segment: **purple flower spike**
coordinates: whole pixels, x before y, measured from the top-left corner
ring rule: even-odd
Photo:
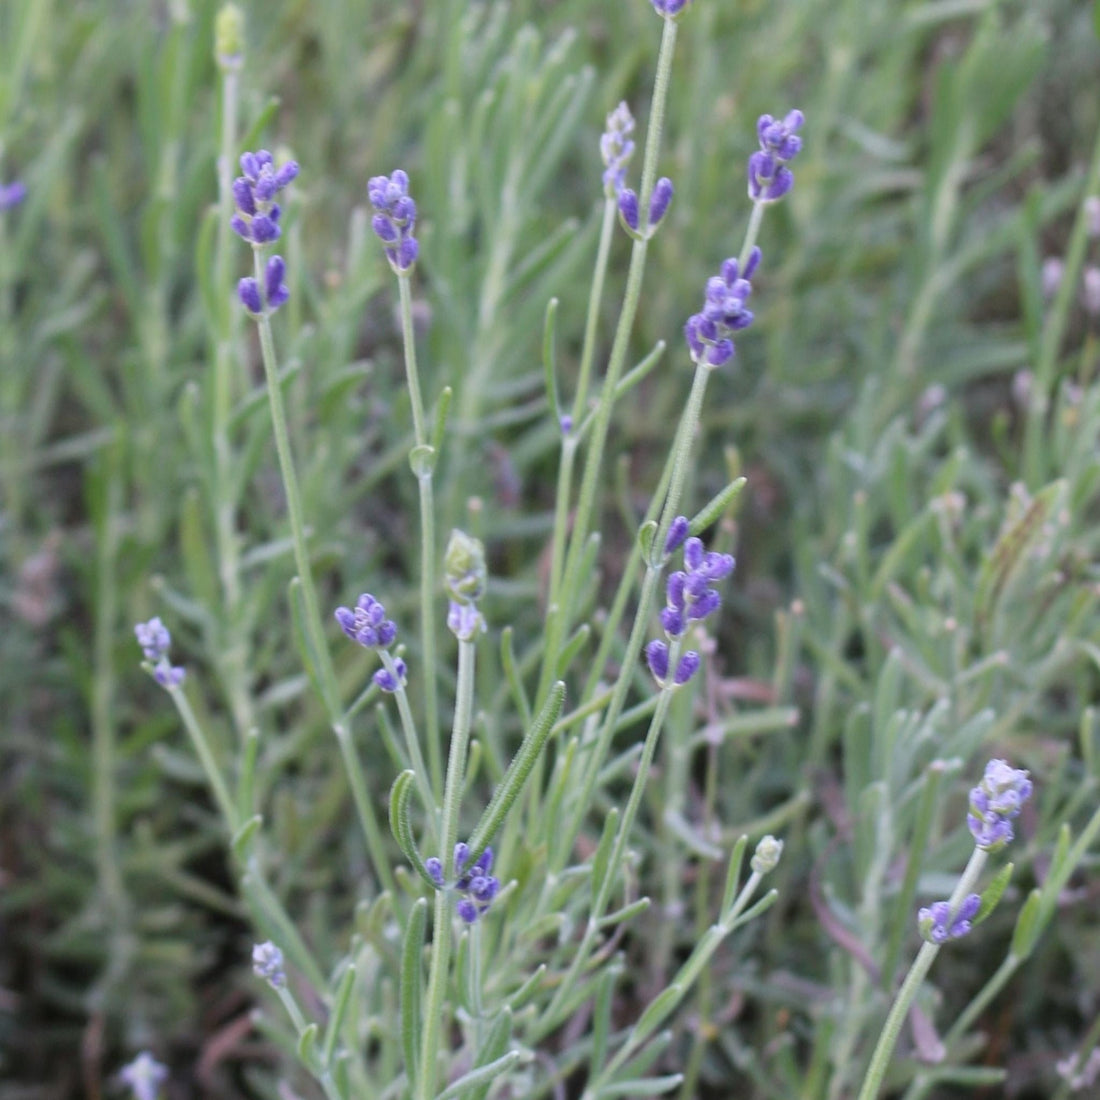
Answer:
[[[671,202],[674,192],[672,181],[665,176],[657,181],[651,197],[649,211],[649,228],[655,228],[663,218]]]
[[[254,946],[252,953],[253,972],[259,977],[267,981],[273,988],[278,989],[286,986],[286,978],[283,955],[280,949],[271,940]]]
[[[468,867],[470,850],[466,842],[458,842],[453,849],[453,865],[455,877],[454,890],[463,895],[456,904],[456,910],[461,919],[467,923],[474,923],[490,906],[500,890],[500,881],[491,874],[494,858],[491,847],[487,847],[472,865]],[[438,859],[426,861],[431,877],[441,884],[442,874],[440,869],[440,881],[436,879],[433,867],[441,865]]]
[[[791,111],[780,121],[767,114],[760,116],[757,127],[761,151],[773,154],[780,163],[785,163],[794,159],[802,148],[802,139],[794,133],[804,124],[804,114],[796,109]]]
[[[184,681],[186,674],[186,669],[181,666],[173,666],[164,658],[156,666],[153,670],[153,676],[161,686],[170,689],[179,687]]]
[[[670,525],[665,545],[665,555],[671,554],[682,545],[690,530],[690,523],[687,517],[681,515],[674,518]]]
[[[170,633],[158,616],[145,623],[135,624],[134,630],[138,643],[142,647],[144,655],[147,660],[156,661],[165,656],[171,644],[171,638]]]
[[[652,0],[655,11],[660,15],[666,18],[673,18],[679,15],[687,6],[690,0]]]
[[[639,224],[639,212],[638,197],[632,189],[624,189],[619,193],[618,202],[619,213],[624,224],[632,231],[637,232]]]
[[[647,646],[645,652],[647,665],[657,681],[662,682],[668,677],[668,661],[669,655],[668,646],[660,640],[653,640]]]
[[[606,129],[600,140],[600,150],[605,169],[603,176],[604,191],[607,198],[614,198],[622,191],[625,181],[625,172],[635,148],[635,143],[628,137],[634,130],[635,123],[627,104],[623,100],[606,118]]]
[[[756,152],[750,156],[748,164],[748,195],[754,202],[771,203],[780,200],[791,190],[794,181],[792,172],[784,166],[779,165],[774,157],[764,152]]]
[[[949,940],[962,938],[972,930],[972,922],[981,906],[981,896],[973,892],[961,902],[956,913],[952,916],[949,901],[934,902],[930,907],[921,908],[918,913],[918,924],[922,937],[933,944],[942,945]]]
[[[418,260],[419,246],[414,234],[417,214],[415,201],[408,195],[409,179],[404,171],[397,169],[391,177],[375,176],[368,181],[368,198],[374,210],[372,228],[385,247],[385,253],[393,269],[399,274],[407,274]]]
[[[276,170],[271,154],[265,150],[241,154],[240,163],[243,175],[237,178],[231,186],[236,210],[229,224],[237,234],[257,247],[278,239],[281,231],[278,223],[281,211],[274,198],[299,174],[297,162],[289,161]]]
[[[749,276],[755,272],[761,257],[760,250],[754,247],[742,273],[737,259],[731,258],[723,262],[719,274],[710,278],[706,286],[703,310],[689,318],[683,332],[694,362],[712,367],[721,366],[732,359],[735,351],[732,336],[752,323],[754,316],[747,304],[752,292]]]
[[[693,650],[685,653],[678,662],[674,677],[674,683],[679,686],[686,684],[695,674],[698,670],[701,662],[699,654]]]
[[[792,110],[780,121],[769,115],[762,115],[758,121],[757,127],[760,150],[751,155],[748,162],[748,193],[755,203],[769,203],[777,201],[786,195],[794,184],[793,175],[786,165],[798,155],[802,146],[802,139],[794,133],[803,125],[804,117],[800,110]]]
[[[987,764],[981,783],[971,790],[967,822],[976,845],[988,851],[997,851],[1013,839],[1014,831],[1011,822],[1031,795],[1033,787],[1026,770],[1014,769],[1004,760],[994,759]]]
[[[354,610],[344,607],[337,608],[334,614],[344,632],[350,639],[367,648],[381,649],[390,647],[397,636],[394,622],[386,618],[385,607],[369,593],[363,593],[358,599]]]

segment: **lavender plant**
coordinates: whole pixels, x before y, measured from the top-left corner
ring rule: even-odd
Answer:
[[[921,1097],[964,1087],[1085,1088],[1090,1073],[1088,869],[1096,839],[1094,499],[1098,424],[1089,272],[1100,155],[1084,176],[1032,184],[1035,161],[991,140],[1041,67],[1042,33],[1026,16],[887,6],[859,22],[846,10],[753,17],[706,1],[539,7],[454,3],[374,13],[367,36],[337,4],[246,23],[235,5],[173,4],[163,23],[111,37],[114,15],[57,28],[17,0],[0,34],[3,177],[28,186],[0,191],[0,316],[4,560],[5,658],[14,800],[33,827],[12,829],[0,873],[28,876],[1,903],[0,998],[0,1077],[70,1043],[47,1071],[61,1093],[105,1073],[143,1099],[200,1083],[253,1096],[694,1096]],[[36,152],[57,69],[89,92],[81,111]],[[92,751],[41,709],[45,681],[87,709]],[[809,62],[796,44],[809,22],[844,65]],[[61,172],[73,136],[104,161]],[[1040,256],[1054,248],[1065,280],[1043,290]],[[969,768],[995,755],[1035,773],[994,760],[963,808]],[[82,512],[69,543],[49,540],[49,522]],[[84,465],[84,504],[65,486],[74,456]],[[211,73],[218,85],[216,138],[204,123]],[[814,109],[759,116],[793,94]],[[260,148],[276,119],[294,145]],[[51,62],[27,62],[35,36],[51,43]],[[39,1029],[44,1004],[64,1007],[60,1026]],[[1035,985],[1053,959],[1073,977]],[[1017,868],[985,869],[1010,844]]]

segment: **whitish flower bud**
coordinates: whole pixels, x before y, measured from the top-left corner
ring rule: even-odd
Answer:
[[[244,45],[244,16],[237,4],[229,3],[222,6],[215,19],[215,58],[218,65],[224,70],[235,70],[240,68],[243,59]]]
[[[451,534],[444,558],[444,573],[446,585],[453,599],[460,604],[476,602],[484,594],[487,576],[484,548],[480,540],[455,529]]]
[[[780,859],[784,845],[782,841],[769,834],[762,838],[758,844],[750,864],[752,871],[757,874],[764,875],[775,869]]]

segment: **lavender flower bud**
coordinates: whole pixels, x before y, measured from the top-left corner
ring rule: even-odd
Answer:
[[[238,297],[245,310],[253,316],[260,316],[263,311],[263,305],[256,280],[252,277],[245,277],[238,282]]]
[[[1091,265],[1085,267],[1082,277],[1081,302],[1086,312],[1093,317],[1100,316],[1100,268]]]
[[[1094,239],[1100,238],[1100,195],[1090,195],[1084,201],[1083,206],[1088,236]]]
[[[463,898],[456,903],[456,910],[461,919],[465,922],[469,924],[476,922],[478,915],[478,910],[476,904],[468,898]]]
[[[145,658],[150,661],[156,661],[165,656],[171,644],[171,638],[170,633],[159,617],[155,617],[144,623],[135,624],[134,631],[138,643],[142,648]]]
[[[285,274],[285,263],[282,257],[278,255],[273,255],[268,259],[265,269],[265,294],[268,311],[273,312],[279,308],[289,299],[289,290],[283,281]]]
[[[25,200],[27,193],[26,186],[20,181],[14,181],[5,185],[0,185],[0,213],[10,209],[20,204]]]
[[[793,174],[786,167],[779,164],[774,156],[763,152],[755,152],[750,157],[748,163],[748,195],[756,203],[773,203],[783,198],[793,187]]]
[[[565,414],[560,417],[559,422],[560,429],[563,435],[569,435],[573,428],[573,419],[571,415]]]
[[[759,250],[754,248],[742,273],[736,259],[730,258],[723,262],[719,275],[712,277],[707,281],[703,311],[690,317],[684,328],[685,337],[694,362],[714,368],[727,362],[735,355],[732,334],[749,326],[753,320],[753,312],[746,307],[753,288],[748,277],[755,272],[761,257]]]
[[[673,679],[675,685],[681,686],[689,682],[699,669],[701,661],[700,656],[696,651],[689,650],[679,660]]]
[[[1052,256],[1045,258],[1041,267],[1040,280],[1043,297],[1048,300],[1053,299],[1059,288],[1064,274],[1064,263],[1060,257]]]
[[[607,128],[600,141],[600,150],[605,169],[603,175],[604,193],[609,198],[614,198],[623,190],[626,168],[634,152],[635,144],[628,136],[634,129],[635,123],[627,104],[624,100],[607,116],[606,123]]]
[[[752,871],[757,874],[764,875],[775,869],[780,859],[784,846],[782,841],[769,834],[762,838],[757,845],[750,864]]]
[[[384,692],[393,694],[405,684],[407,676],[407,666],[403,658],[397,657],[393,662],[396,676],[385,668],[377,670],[373,675],[373,682]]]
[[[276,170],[271,152],[261,150],[242,154],[240,164],[243,174],[234,181],[232,189],[236,210],[230,221],[230,226],[237,234],[257,247],[278,239],[281,234],[279,223],[281,209],[275,201],[276,195],[298,176],[299,168],[296,162],[290,160]]]
[[[648,224],[650,229],[655,228],[663,218],[671,202],[674,192],[672,181],[666,177],[662,177],[657,182],[652,193],[650,202]]]
[[[259,977],[267,981],[275,989],[283,988],[286,984],[286,978],[282,952],[269,940],[254,946],[252,953],[253,972]]]
[[[970,791],[968,826],[977,846],[988,851],[999,850],[1012,840],[1014,835],[1011,819],[1015,818],[1031,794],[1033,787],[1026,770],[1013,769],[1005,760],[994,759],[987,764],[981,783]]]
[[[453,864],[455,876],[454,890],[463,895],[456,904],[457,914],[467,923],[473,923],[488,909],[499,891],[500,885],[499,880],[490,874],[493,864],[493,851],[487,846],[472,866],[468,867],[470,852],[469,846],[464,842],[457,842],[453,851]],[[435,872],[429,867],[429,872],[435,880]],[[434,860],[437,866],[441,861]],[[426,865],[433,862],[426,860]]]
[[[119,1078],[131,1091],[133,1100],[156,1100],[161,1086],[168,1078],[168,1068],[160,1063],[147,1051],[143,1051],[134,1060],[119,1071]]]
[[[659,640],[653,640],[647,646],[645,652],[647,665],[656,680],[662,684],[667,677],[669,654],[668,646]]]
[[[448,629],[461,641],[471,641],[477,634],[486,631],[486,625],[483,617],[475,604],[471,603],[460,603],[451,599],[447,620]]]
[[[681,515],[674,518],[670,525],[665,545],[665,554],[668,555],[672,553],[682,545],[690,530],[690,523],[687,517]]]
[[[425,868],[433,882],[439,887],[443,887],[444,883],[444,874],[441,860],[437,857],[430,857],[424,861]]]
[[[169,689],[179,687],[184,681],[186,674],[186,669],[181,666],[174,666],[166,659],[162,659],[153,670],[153,676],[160,685]]]
[[[632,189],[623,189],[618,195],[618,207],[621,219],[627,228],[634,232],[638,232],[639,222],[639,212],[638,197]]]
[[[953,915],[948,901],[935,902],[932,906],[921,908],[918,913],[918,924],[922,937],[930,943],[941,945],[951,939],[962,938],[971,931],[973,919],[981,905],[981,896],[973,892],[960,904],[957,912]]]
[[[680,14],[687,6],[690,0],[652,0],[655,11],[660,15],[666,18],[674,18]]]
[[[456,529],[451,533],[444,559],[444,580],[452,599],[460,603],[472,603],[484,595],[487,579],[487,571],[483,544],[479,540]]]
[[[374,649],[387,648],[393,643],[396,637],[396,627],[392,620],[387,619],[384,605],[367,592],[359,596],[354,610],[342,606],[337,608],[334,615],[346,635],[352,640],[365,647]]]

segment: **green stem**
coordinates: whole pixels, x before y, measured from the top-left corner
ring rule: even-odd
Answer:
[[[388,651],[382,649],[379,654],[384,666],[399,686],[394,693],[411,766],[414,770],[420,795],[423,802],[431,836],[433,840],[439,835],[439,810],[429,780],[429,776],[421,753],[414,721],[406,690],[398,673],[394,660]]]
[[[442,784],[442,754],[436,685],[436,625],[434,609],[436,552],[434,528],[433,471],[437,456],[432,454],[417,472],[421,530],[420,600],[421,610],[421,654],[423,670],[430,784],[437,797]],[[398,277],[405,366],[417,448],[429,446],[425,412],[419,379],[412,311],[410,275],[402,272]],[[434,798],[428,805],[434,808]]]
[[[230,836],[235,834],[239,826],[236,804],[215,757],[205,732],[196,717],[181,687],[169,687],[168,691],[176,707],[205,773]]]
[[[369,853],[383,890],[396,892],[396,885],[386,850],[384,834],[378,820],[358,755],[349,729],[342,724],[336,724],[334,728],[359,819]]]
[[[295,1028],[300,1040],[308,1025],[293,995],[285,985],[275,989]],[[328,1100],[344,1100],[328,1068],[324,1068],[319,1071],[309,1067],[313,1075],[321,1085]]]
[[[441,826],[440,857],[446,867],[450,867],[457,838],[459,811],[472,718],[476,651],[474,642],[459,640],[456,700],[445,786]],[[441,1036],[452,938],[450,890],[443,889],[436,891],[433,924],[433,936],[429,978],[423,1019],[424,1023],[420,1060],[419,1085],[419,1100],[433,1100],[436,1088],[438,1051]]]
[[[924,942],[900,989],[885,1023],[874,1051],[857,1100],[876,1100],[902,1028],[914,1001],[933,962],[941,948],[930,942]],[[988,856],[984,849],[976,847],[949,901],[950,912],[954,914],[978,880]]]
[[[270,317],[266,309],[257,319],[272,422],[291,529],[296,567],[298,573],[305,610],[305,625],[320,679],[323,698],[331,723],[335,727],[340,721],[339,692],[324,632],[306,544],[306,533],[298,481],[294,465],[285,410],[280,383]],[[255,279],[261,289],[264,285],[264,271],[260,248],[254,248]]]
[[[597,493],[617,383],[624,367],[639,301],[648,243],[643,239],[633,242],[624,298],[593,424],[564,573],[562,592],[573,593],[579,588],[577,573],[587,540]],[[674,21],[666,19],[659,53],[647,135],[639,200],[640,208],[645,209],[654,183],[666,108],[677,29]],[[550,663],[555,665],[561,641],[569,631],[571,607],[559,610],[553,638],[547,638]]]

